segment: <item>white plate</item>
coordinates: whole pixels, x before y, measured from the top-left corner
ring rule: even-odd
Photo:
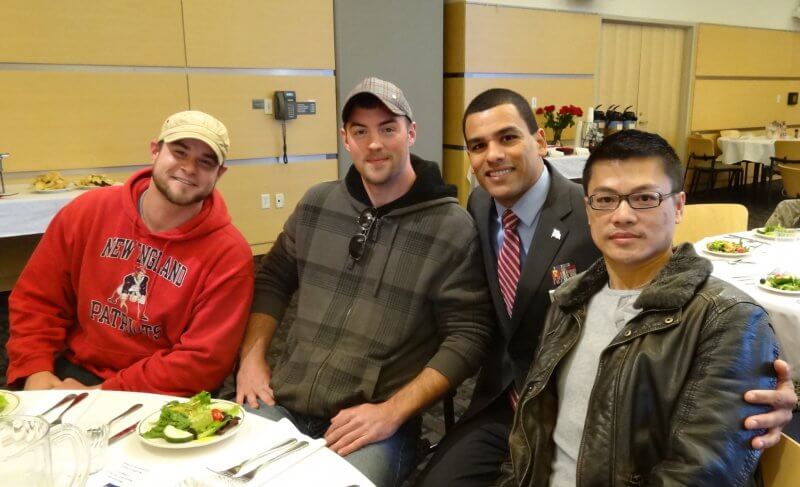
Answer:
[[[771,292],[785,295],[790,296],[800,296],[800,291],[791,291],[778,289],[759,282],[758,285],[761,289]]]
[[[54,189],[44,189],[40,190],[36,189],[33,189],[33,193],[40,193],[44,194],[51,193],[58,193],[70,191],[75,188],[69,187],[64,188]]]
[[[80,185],[76,184],[73,186],[77,189],[82,190],[86,190],[104,187],[114,186],[118,186],[123,184],[119,182],[116,182],[110,185],[101,186],[97,185]]]
[[[782,235],[778,236],[772,235],[767,235],[759,233],[755,230],[763,229],[763,227],[760,228],[754,229],[753,228],[752,235],[763,239],[770,240],[794,240],[800,237],[800,233],[795,229],[789,228],[783,230],[790,235]]]
[[[751,255],[751,252],[749,251],[741,253],[729,253],[718,251],[714,251],[707,248],[707,242],[703,244],[703,250],[707,253],[716,256],[734,258],[742,258]]]
[[[20,402],[19,397],[15,394],[11,392],[3,390],[0,390],[0,394],[4,396],[7,401],[6,407],[0,412],[0,416],[11,415],[19,406]]]
[[[239,423],[221,435],[216,435],[198,440],[194,440],[184,443],[171,443],[161,438],[150,439],[143,437],[143,433],[150,430],[152,426],[156,424],[161,414],[161,409],[157,410],[140,421],[137,427],[137,435],[142,442],[155,447],[170,449],[184,449],[200,447],[217,443],[230,437],[240,430],[244,422],[245,417],[243,408],[240,404],[238,416],[240,419]],[[229,401],[213,399],[211,404],[225,404],[230,405],[237,404]]]

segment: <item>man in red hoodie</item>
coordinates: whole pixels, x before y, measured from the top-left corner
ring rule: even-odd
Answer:
[[[200,391],[217,389],[231,369],[243,335],[252,297],[254,273],[250,248],[239,231],[233,226],[224,201],[214,186],[224,173],[229,140],[225,125],[209,115],[195,110],[174,114],[165,121],[160,136],[150,144],[153,165],[132,175],[125,185],[94,189],[75,199],[55,216],[13,290],[9,300],[10,324],[8,384],[26,389],[79,388],[97,387],[187,396]]]

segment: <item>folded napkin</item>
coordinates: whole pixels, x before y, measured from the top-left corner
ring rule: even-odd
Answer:
[[[590,152],[588,148],[578,147],[576,147],[575,150],[574,155],[583,156],[589,156]]]

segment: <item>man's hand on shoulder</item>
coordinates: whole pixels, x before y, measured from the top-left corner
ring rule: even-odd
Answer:
[[[257,356],[250,356],[242,357],[239,369],[236,376],[236,400],[239,404],[243,404],[246,400],[248,405],[254,408],[259,408],[258,401],[259,397],[266,405],[275,405],[274,393],[270,385],[271,379],[271,369],[265,358]]]
[[[791,379],[791,369],[787,362],[780,360],[775,360],[774,365],[778,380],[776,390],[752,390],[745,393],[745,400],[750,403],[772,406],[773,410],[768,413],[752,416],[745,419],[744,425],[748,430],[761,429],[767,429],[766,434],[751,439],[751,446],[755,449],[769,448],[777,444],[780,440],[782,428],[792,420],[792,410],[798,401]]]
[[[43,371],[29,375],[25,382],[24,390],[41,390],[59,388],[62,384],[61,380],[51,372],[47,371]]]
[[[331,425],[325,434],[325,439],[329,448],[341,456],[345,456],[369,444],[378,442],[390,437],[399,429],[403,422],[394,412],[388,402],[377,404],[364,404],[340,410],[338,414],[332,418]]]

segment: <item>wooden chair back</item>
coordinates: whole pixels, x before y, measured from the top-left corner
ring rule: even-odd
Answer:
[[[764,483],[764,487],[796,487],[800,478],[800,444],[793,440],[785,434],[782,434],[782,438],[776,446],[766,449],[762,455],[760,462],[762,476]]]
[[[747,230],[748,220],[748,211],[745,206],[738,204],[695,204],[685,206],[682,221],[676,227],[673,237],[673,244],[677,245],[683,242],[695,242],[707,237],[723,234]]]

